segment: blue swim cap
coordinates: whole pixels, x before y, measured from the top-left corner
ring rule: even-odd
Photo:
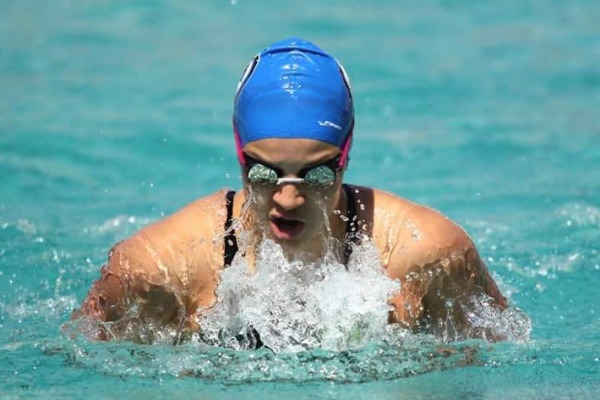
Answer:
[[[298,38],[290,38],[270,45],[255,57],[246,69],[239,83],[235,99],[233,121],[238,151],[248,143],[265,138],[309,138],[336,145],[347,152],[354,123],[354,114],[352,96],[347,76],[342,66],[332,57],[312,43]]]

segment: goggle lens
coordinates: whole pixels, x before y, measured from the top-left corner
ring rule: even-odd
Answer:
[[[276,183],[279,177],[276,171],[260,163],[256,163],[249,169],[247,174],[249,182],[257,184],[272,184]]]
[[[336,175],[334,171],[330,168],[326,166],[322,165],[311,169],[307,171],[304,177],[305,181],[310,185],[329,186],[333,185],[336,179]]]
[[[328,187],[333,185],[336,180],[336,173],[337,169],[332,168],[331,164],[333,165],[340,161],[338,156],[335,159],[314,167],[306,169],[300,172],[301,177],[295,178],[280,178],[278,171],[275,169],[253,160],[249,163],[250,165],[247,171],[247,178],[250,183],[267,185],[268,184],[274,184],[278,185],[286,183],[305,183],[312,186],[317,186]]]

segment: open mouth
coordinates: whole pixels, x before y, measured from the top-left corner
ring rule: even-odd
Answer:
[[[286,218],[276,217],[272,217],[270,220],[271,229],[276,238],[280,239],[289,240],[294,238],[299,235],[302,230],[304,226],[304,222],[299,220]]]

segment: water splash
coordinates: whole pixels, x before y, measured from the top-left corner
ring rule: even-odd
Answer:
[[[88,226],[83,228],[83,233],[87,235],[98,236],[112,233],[116,233],[120,235],[124,235],[129,234],[133,231],[152,222],[150,218],[143,218],[132,215],[118,215],[105,221],[99,225]]]
[[[484,333],[484,339],[486,336],[486,332],[493,338],[504,338],[510,341],[521,343],[528,342],[532,328],[532,324],[529,318],[523,311],[516,307],[509,307],[503,310],[500,309],[494,305],[492,299],[488,296],[483,294],[481,295],[472,297],[462,306],[470,323],[471,327]]]
[[[63,357],[65,364],[99,372],[109,376],[155,378],[172,376],[180,378],[188,377],[223,383],[272,382],[291,382],[300,383],[326,381],[345,383],[365,382],[386,380],[460,367],[486,364],[490,348],[476,343],[441,346],[429,336],[414,336],[405,340],[402,345],[372,344],[360,349],[339,352],[319,349],[307,351],[277,354],[265,348],[255,351],[243,351],[188,343],[182,346],[145,346],[126,343],[96,343],[72,341],[45,341],[36,345],[43,355]]]
[[[204,342],[237,349],[247,349],[253,345],[252,337],[248,337],[248,331],[253,330],[258,333],[264,345],[276,352],[295,352],[312,349],[320,349],[340,351],[362,347],[371,342],[384,340],[388,326],[389,298],[400,289],[400,283],[390,279],[383,273],[376,250],[372,245],[368,244],[356,248],[347,268],[343,265],[331,260],[318,265],[286,260],[279,246],[271,240],[265,240],[258,249],[256,274],[249,274],[243,260],[236,260],[231,267],[223,271],[217,293],[218,302],[213,308],[204,311],[199,321],[202,331],[200,338]]]
[[[591,205],[578,203],[572,203],[574,204],[569,204],[558,210],[559,217],[564,220],[564,225],[569,227],[573,226],[588,227],[593,227],[597,228],[600,227],[600,209]]]

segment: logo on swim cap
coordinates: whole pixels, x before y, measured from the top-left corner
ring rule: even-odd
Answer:
[[[349,149],[354,122],[353,104],[349,80],[345,71],[339,62],[324,51],[312,43],[298,38],[291,38],[270,45],[255,57],[246,68],[238,85],[235,97],[233,123],[240,162],[245,163],[240,149],[248,143],[265,138],[304,138],[313,139],[335,145],[342,149],[343,155],[341,163],[345,164],[347,153]]]

